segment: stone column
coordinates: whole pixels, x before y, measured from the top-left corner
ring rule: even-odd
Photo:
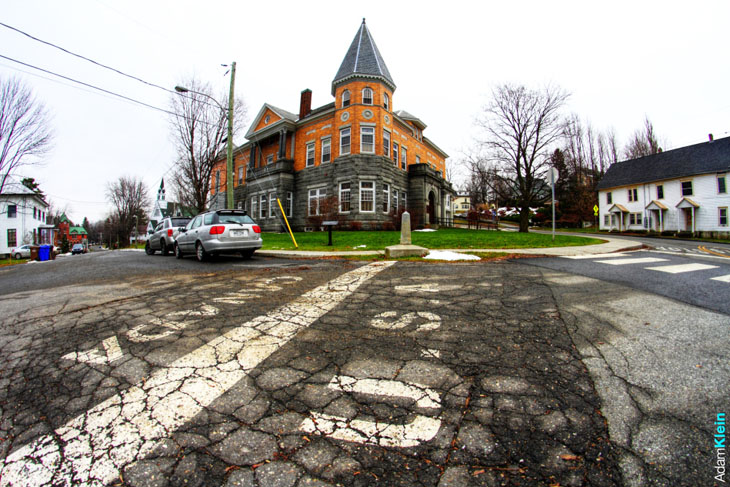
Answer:
[[[401,232],[400,245],[411,245],[411,233],[410,214],[406,211],[402,215],[401,228]]]

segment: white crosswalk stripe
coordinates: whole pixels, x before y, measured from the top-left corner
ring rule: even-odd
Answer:
[[[722,282],[730,283],[730,274],[722,276],[719,276],[711,278],[711,280],[714,280]]]
[[[624,259],[610,260],[599,260],[594,262],[599,263],[613,265],[619,265],[640,264],[644,264],[669,261],[667,259],[651,257],[643,257],[641,258]]]
[[[693,263],[689,264],[671,265],[664,266],[652,267],[648,267],[645,269],[650,270],[657,271],[674,274],[704,270],[717,268],[717,266],[710,265],[697,263]]]
[[[583,255],[565,256],[561,256],[561,258],[576,260],[592,259],[603,258],[613,258],[624,257],[629,254],[623,253],[607,253],[605,254],[595,254]]]

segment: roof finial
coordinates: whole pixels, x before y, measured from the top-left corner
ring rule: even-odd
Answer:
[[[365,18],[364,16],[363,18],[363,22],[361,23],[365,24],[366,23]]]

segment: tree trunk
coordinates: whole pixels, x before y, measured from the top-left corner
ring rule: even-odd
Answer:
[[[520,219],[519,232],[525,233],[529,232],[529,217],[530,211],[529,206],[525,206],[520,209]]]

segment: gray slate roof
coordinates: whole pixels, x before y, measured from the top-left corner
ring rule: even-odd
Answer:
[[[395,84],[383,59],[363,19],[363,21],[349,48],[341,65],[332,83],[332,94],[335,95],[335,85],[347,78],[361,76],[378,78],[385,82],[391,89],[395,90]]]
[[[730,136],[710,142],[706,142],[667,151],[661,153],[621,162],[611,165],[606,173],[601,179],[597,187],[599,190],[622,186],[679,178],[703,174],[730,172]]]

